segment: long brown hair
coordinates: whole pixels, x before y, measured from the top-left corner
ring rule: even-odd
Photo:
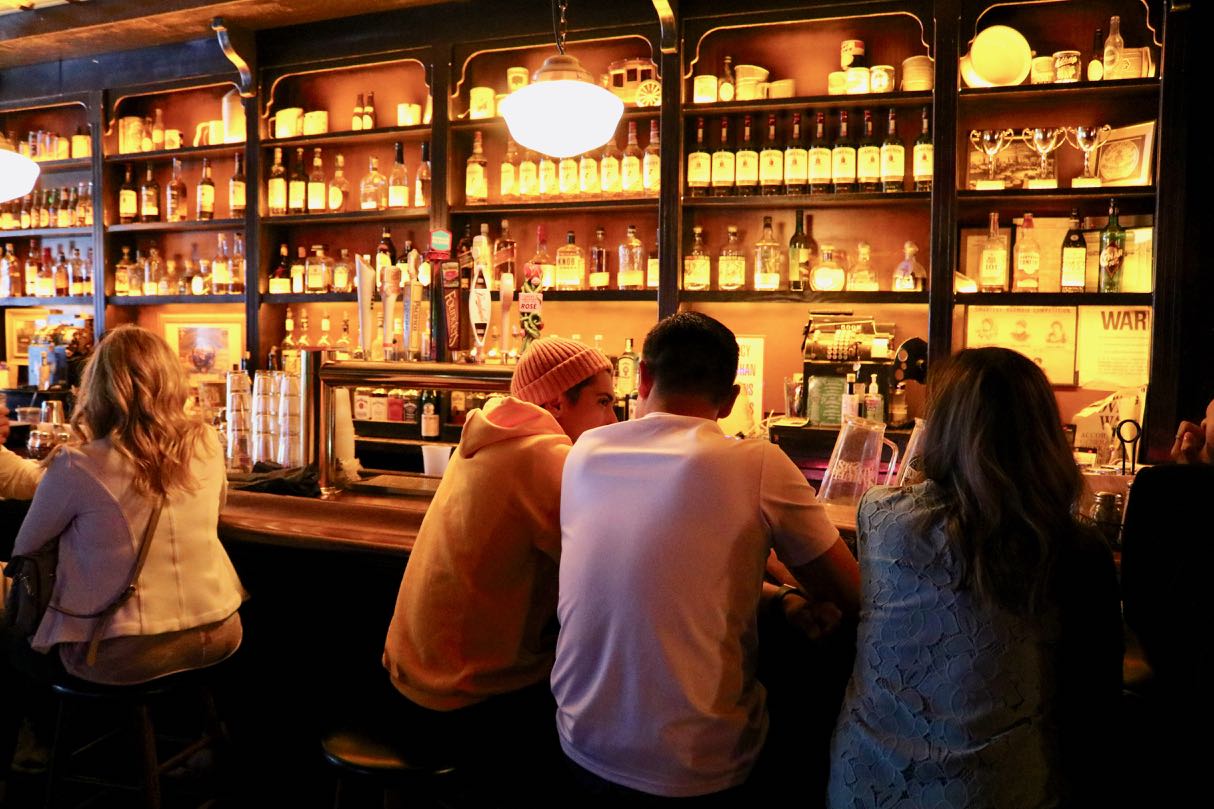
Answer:
[[[924,527],[943,519],[945,533],[961,568],[961,585],[1016,613],[1032,613],[1042,608],[1049,597],[1054,568],[1062,545],[1075,541],[1076,529],[1073,512],[1084,484],[1066,439],[1051,386],[1039,367],[1021,354],[1004,348],[965,349],[934,370],[929,386],[924,458],[924,474],[943,491],[944,504],[924,518]]]
[[[176,489],[188,489],[197,484],[190,472],[190,462],[208,428],[201,420],[189,417],[185,412],[187,383],[178,359],[163,339],[148,330],[132,325],[122,325],[109,332],[97,346],[84,371],[71,425],[78,441],[109,438],[114,449],[130,461],[134,469],[133,485],[136,491],[147,494],[167,494]]]

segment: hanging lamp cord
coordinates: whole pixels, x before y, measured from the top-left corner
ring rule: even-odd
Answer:
[[[566,14],[568,4],[567,0],[554,0],[552,7],[552,11],[554,34],[558,51],[561,55],[565,54],[566,28],[567,24]]]

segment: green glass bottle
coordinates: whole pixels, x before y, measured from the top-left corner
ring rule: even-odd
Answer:
[[[1122,272],[1124,264],[1126,235],[1118,220],[1118,204],[1113,198],[1110,202],[1108,225],[1101,231],[1100,240],[1099,267],[1099,291],[1103,293],[1116,293],[1122,290]]]

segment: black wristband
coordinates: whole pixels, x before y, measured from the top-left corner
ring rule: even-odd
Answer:
[[[778,608],[784,599],[790,594],[794,594],[807,601],[809,600],[807,595],[800,589],[794,586],[786,584],[781,584],[778,591],[771,601],[771,608],[774,609]]]

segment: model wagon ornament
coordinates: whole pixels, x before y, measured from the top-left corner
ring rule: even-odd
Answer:
[[[603,78],[603,85],[623,101],[626,105],[632,104],[638,107],[658,107],[661,102],[661,84],[657,77],[657,66],[652,60],[641,58],[633,58],[613,62],[608,65],[608,73]]]

